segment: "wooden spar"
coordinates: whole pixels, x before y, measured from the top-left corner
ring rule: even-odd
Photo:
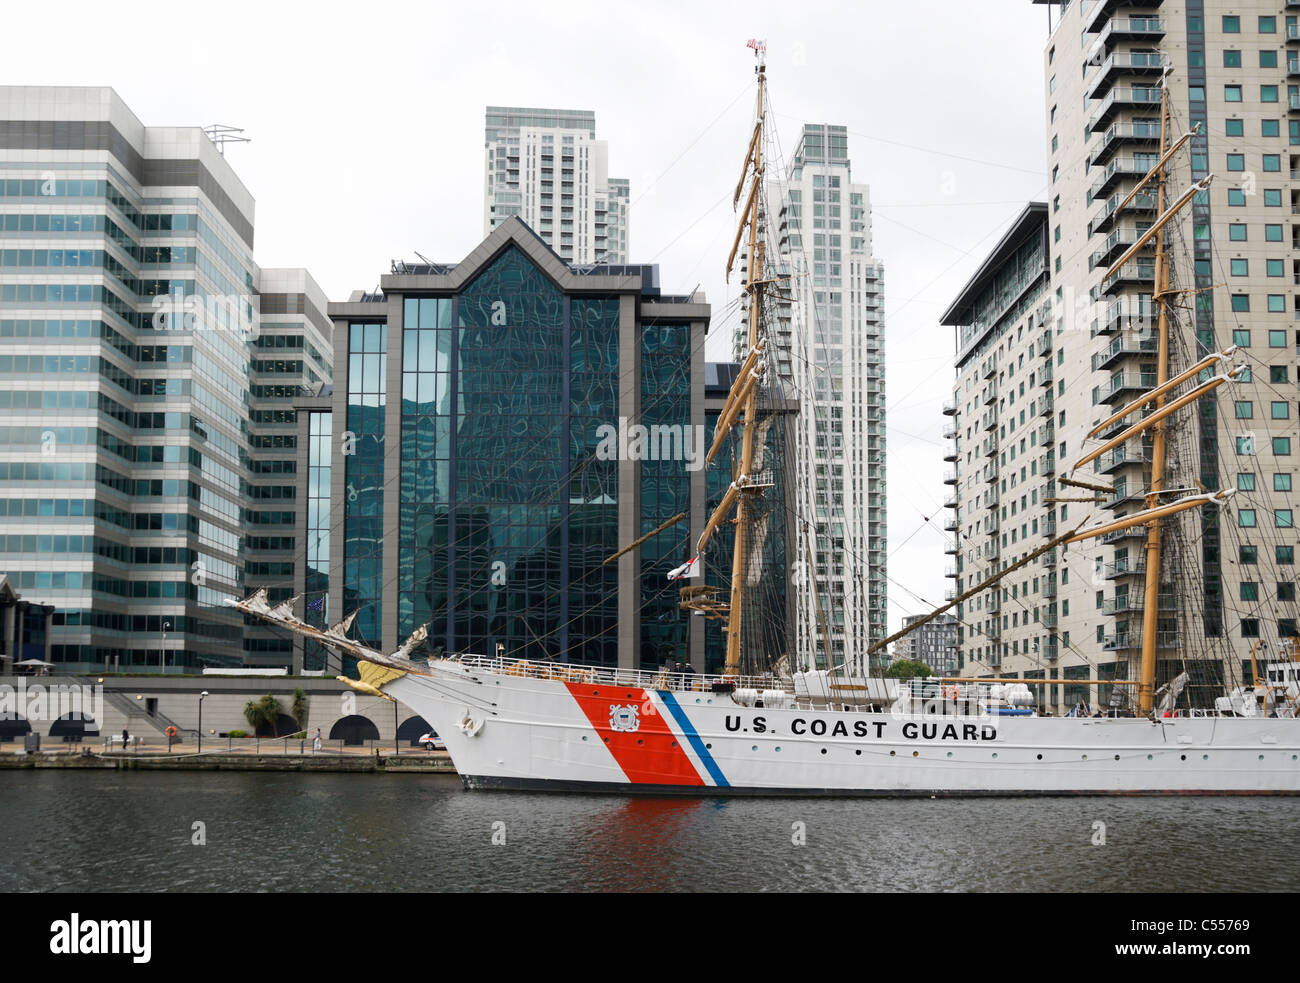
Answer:
[[[1115,211],[1120,211],[1143,189],[1152,177],[1158,173],[1168,159],[1184,146],[1191,138],[1199,132],[1200,124],[1194,126],[1192,130],[1185,134],[1171,147],[1166,151],[1147,174],[1129,194]],[[1162,133],[1162,145],[1165,138]]]
[[[740,392],[747,380],[748,376],[754,369],[765,345],[761,344],[751,351],[736,374],[723,406],[719,413],[720,420],[730,415],[734,404],[743,401]],[[722,428],[720,424],[715,427],[715,436]]]
[[[696,555],[700,555],[714,532],[724,519],[731,506],[735,501],[740,492],[741,484],[733,483],[728,490],[708,521],[697,543]]]
[[[1163,427],[1162,421],[1167,417],[1183,407],[1207,394],[1228,381],[1234,381],[1232,374],[1217,376],[1203,383],[1183,396],[1168,405],[1163,405],[1163,396],[1157,397],[1162,408],[1135,423],[1082,458],[1073,465],[1072,470],[1076,470],[1095,459],[1108,450],[1123,443],[1152,426]]]
[[[737,519],[735,529],[730,602],[728,606],[726,632],[727,641],[725,671],[729,674],[739,674],[743,620],[743,600],[747,547],[746,541],[748,512],[747,495],[740,492],[742,477],[747,484],[753,467],[756,406],[755,388],[751,387],[743,403],[741,459],[739,465],[739,477],[728,494],[737,493]],[[747,289],[750,295],[749,346],[751,350],[758,346],[759,338],[763,267],[763,245],[758,238],[760,194],[759,187],[763,179],[763,135],[765,120],[765,57],[757,47],[757,117],[755,135],[751,140],[753,147],[753,183],[747,204],[747,220],[749,227],[747,267]],[[728,274],[735,254],[728,262]]]
[[[729,283],[729,277],[734,265],[734,261],[744,232],[747,225],[751,225],[751,249],[754,237],[752,212],[753,213],[759,183],[757,175],[742,213],[742,217],[727,262],[725,270],[725,280]]]
[[[738,182],[733,198],[733,209],[738,204],[750,166],[754,159],[754,150],[762,131],[762,124],[761,119],[756,124],[746,154],[742,170],[742,174]]]
[[[759,373],[751,372],[740,392],[737,400],[719,419],[715,432],[714,442],[706,456],[705,465],[711,464],[714,458],[724,445],[725,438],[732,428],[736,418],[743,408],[759,379]]]
[[[1149,602],[1143,608],[1143,628],[1138,695],[1138,712],[1144,715],[1153,711],[1157,623],[1163,523],[1155,520],[1148,527],[1146,547],[1145,599]],[[1157,390],[1168,381],[1168,300],[1165,296],[1168,286],[1168,260],[1162,223],[1157,233],[1155,284],[1153,299],[1158,311],[1157,336]],[[1166,462],[1165,425],[1163,418],[1158,421],[1153,435],[1152,476],[1147,502],[1149,511],[1158,505],[1160,492],[1163,488]],[[1166,150],[1169,119],[1168,88],[1167,84],[1162,86],[1161,109],[1161,147],[1163,152],[1157,167],[1157,214],[1165,211],[1165,185],[1164,165],[1171,151]],[[1157,413],[1164,407],[1164,393],[1154,399]]]
[[[1102,492],[1113,493],[1114,489],[1113,486],[1109,486],[1085,482],[1077,479],[1066,477],[1061,477],[1057,479],[1059,484],[1087,489]]]
[[[1134,412],[1158,396],[1164,394],[1218,362],[1226,359],[1237,350],[1237,346],[1232,346],[1222,352],[1210,354],[1195,365],[1157,388],[1151,390],[1135,401],[1129,404],[1098,425],[1086,435],[1087,439],[1094,437],[1109,426]]]
[[[1165,224],[1177,214],[1198,192],[1207,188],[1211,178],[1208,176],[1189,188],[1169,210],[1159,215],[1151,227],[1144,232],[1112,265],[1103,277],[1103,282],[1114,274],[1139,250],[1145,246],[1150,239],[1159,235]]]
[[[986,589],[1010,573],[1021,568],[1058,545],[1079,542],[1138,525],[1145,524],[1194,507],[1223,502],[1235,493],[1236,489],[1225,489],[1218,492],[1194,496],[1127,516],[1105,525],[1081,532],[1082,525],[1054,539],[998,573],[961,593],[951,601],[910,625],[870,646],[867,651],[869,655],[917,629],[943,613]]]
[[[662,524],[650,532],[643,535],[604,560],[602,565],[607,565],[665,530],[687,518],[689,513],[682,512]]]

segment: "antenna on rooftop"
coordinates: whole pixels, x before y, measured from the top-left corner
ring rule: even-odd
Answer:
[[[224,158],[225,148],[226,143],[246,143],[251,142],[251,138],[243,136],[244,128],[231,126],[223,124],[213,124],[203,128],[203,132],[209,137],[216,146]]]

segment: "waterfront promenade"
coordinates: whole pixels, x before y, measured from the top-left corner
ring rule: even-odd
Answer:
[[[372,742],[359,746],[346,746],[339,742],[328,742],[321,751],[312,751],[310,742],[281,738],[205,740],[201,753],[193,741],[173,744],[145,742],[124,750],[119,746],[109,748],[101,741],[89,741],[78,744],[43,745],[40,751],[27,753],[18,745],[0,744],[0,769],[101,769],[356,772],[456,773],[449,756],[444,751],[429,751],[406,746],[395,747],[392,742]]]

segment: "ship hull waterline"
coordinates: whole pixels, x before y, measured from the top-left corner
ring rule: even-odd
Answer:
[[[426,674],[410,673],[382,685],[383,691],[411,707],[441,735],[466,788],[689,796],[967,796],[1200,794],[1227,795],[1300,794],[1300,721],[1288,718],[1199,717],[1145,718],[1006,717],[945,712],[915,715],[820,709],[743,707],[730,694],[541,678],[469,667],[452,660],[432,660]]]

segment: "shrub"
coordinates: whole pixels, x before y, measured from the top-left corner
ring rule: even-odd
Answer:
[[[243,738],[247,736],[247,731],[236,729],[228,732],[227,736],[231,738]]]

